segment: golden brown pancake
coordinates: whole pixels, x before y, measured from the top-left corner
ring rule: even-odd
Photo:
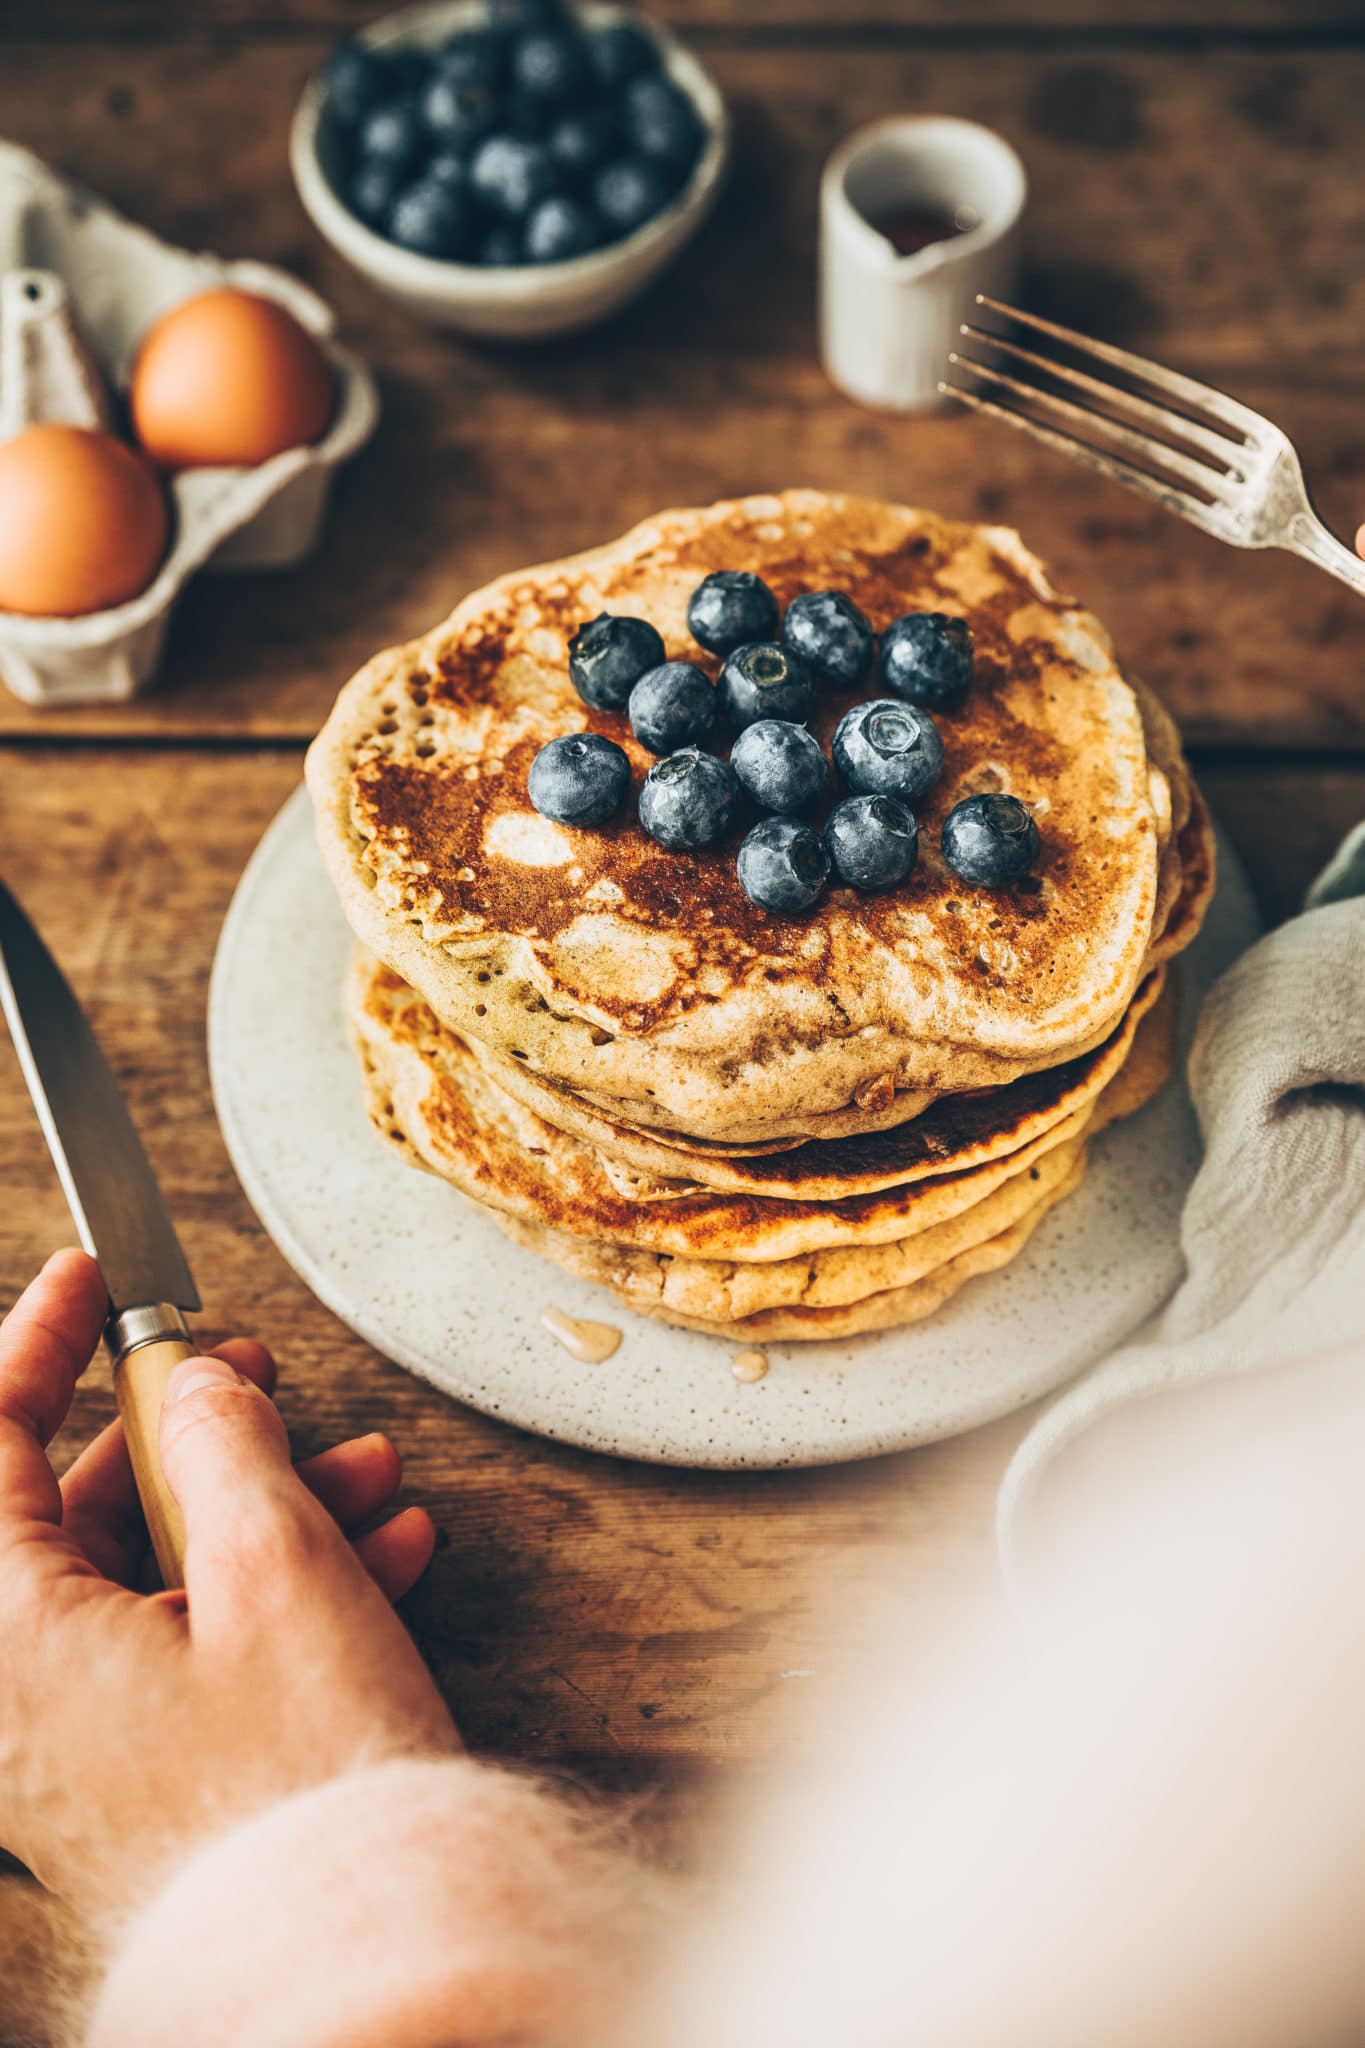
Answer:
[[[712,1320],[669,1306],[637,1289],[630,1291],[618,1285],[617,1270],[610,1257],[579,1240],[499,1215],[495,1219],[510,1237],[570,1271],[612,1289],[624,1304],[639,1313],[743,1344],[840,1339],[874,1330],[903,1326],[925,1319],[948,1301],[972,1277],[1001,1267],[1017,1256],[1049,1209],[1079,1186],[1086,1162],[1083,1149],[1068,1177],[999,1234],[965,1250],[923,1278],[838,1306],[786,1306],[730,1320]]]
[[[473,1041],[468,1046],[502,1089],[549,1122],[579,1137],[625,1170],[653,1179],[696,1183],[720,1191],[819,1201],[901,1186],[932,1175],[965,1170],[1007,1156],[1092,1102],[1124,1063],[1139,1023],[1161,994],[1165,971],[1155,968],[1144,981],[1120,1025],[1101,1046],[1077,1058],[994,1090],[979,1090],[941,1097],[917,1119],[846,1138],[816,1140],[767,1155],[704,1151],[699,1141],[679,1141],[635,1130],[608,1119],[565,1090],[554,1090],[513,1062],[495,1062]]]
[[[672,1130],[650,1103],[634,1102],[632,1119],[621,1116],[622,1105],[590,1091],[566,1091],[574,1113],[602,1116],[637,1141],[660,1144],[706,1158],[755,1156],[794,1148],[806,1142],[819,1142],[890,1130],[919,1115],[941,1096],[878,1090],[875,1086],[860,1093],[848,1109],[822,1113],[804,1113],[787,1123],[763,1128],[731,1124],[722,1140],[701,1140]],[[1143,972],[1168,962],[1190,945],[1201,927],[1215,886],[1215,838],[1202,798],[1186,773],[1179,813],[1185,822],[1170,844],[1159,868],[1156,918]],[[500,1061],[499,1075],[514,1094],[537,1086],[550,1092],[555,1086],[523,1063]],[[1075,1047],[1072,1060],[1107,1043],[1111,1032],[1092,1044]],[[495,1062],[496,1056],[484,1048],[484,1058]],[[558,1100],[565,1101],[566,1090],[557,1089]]]
[[[354,930],[453,1029],[622,1119],[710,1141],[748,1143],[913,1115],[939,1095],[997,1086],[1065,1061],[1111,1034],[1130,1002],[1179,881],[1173,877],[1183,770],[1158,719],[1122,674],[1099,622],[1058,595],[1016,535],[857,498],[794,492],[659,516],[608,548],[503,579],[466,601],[428,638],[377,657],[347,686],[308,760],[324,853]],[[704,855],[671,854],[643,835],[632,813],[592,833],[551,825],[529,809],[525,775],[538,748],[556,734],[591,727],[624,744],[638,778],[649,764],[619,715],[588,712],[567,679],[567,638],[598,610],[636,611],[658,624],[669,650],[715,667],[686,636],[685,602],[701,576],[719,567],[756,569],[785,601],[802,589],[845,589],[880,628],[906,609],[941,609],[969,617],[978,646],[974,684],[961,711],[942,717],[945,772],[920,807],[922,859],[905,885],[873,896],[832,888],[808,918],[777,918],[747,903],[734,872],[734,844]],[[979,789],[1009,789],[1036,810],[1044,851],[1029,887],[972,890],[942,865],[937,832],[951,804]],[[860,691],[826,697],[813,726],[823,741]]]
[[[1216,883],[1216,843],[1212,825],[1200,791],[1191,781],[1189,788],[1189,814],[1177,841],[1183,876],[1182,890],[1161,933],[1149,950],[1149,964],[1159,964],[1169,961],[1191,944],[1202,926]]]
[[[570,1237],[579,1244],[578,1269],[606,1279],[623,1298],[649,1308],[723,1323],[781,1308],[830,1309],[919,1282],[969,1249],[998,1236],[1070,1178],[1091,1133],[1147,1101],[1170,1073],[1172,1045],[1163,1005],[1148,1016],[1122,1069],[1099,1098],[1010,1157],[973,1170],[924,1180],[892,1192],[813,1204],[692,1190],[655,1201],[617,1189],[598,1155],[501,1095],[425,1007],[381,968],[363,964],[352,982],[350,1011],[367,1077],[371,1116],[382,1135],[399,1138],[418,1162],[503,1218],[547,1234],[561,1255]]]
[[[780,1176],[793,1155],[776,1155],[774,1180],[761,1191],[716,1190],[689,1179],[658,1177],[627,1167],[582,1137],[568,1133],[504,1090],[467,1044],[441,1026],[425,1003],[379,963],[358,950],[348,980],[346,1012],[373,1081],[372,1114],[379,1124],[397,1124],[423,1163],[476,1200],[578,1234],[683,1258],[718,1256],[743,1261],[790,1258],[828,1247],[885,1243],[911,1236],[969,1208],[1055,1147],[1088,1134],[1092,1117],[1137,1073],[1144,1100],[1170,1073],[1174,993],[1149,1010],[1163,978],[1155,973],[1103,1060],[1091,1060],[1088,1085],[1075,1075],[1053,1103],[1009,1114],[996,1097],[944,1098],[935,1108],[941,1155],[926,1174],[924,1148],[914,1146],[915,1122],[884,1136],[883,1164],[899,1140],[909,1176],[896,1183],[864,1170],[871,1139],[845,1141],[841,1150],[827,1145],[820,1191],[806,1194]],[[976,1105],[996,1101],[994,1144],[982,1144]],[[946,1112],[954,1100],[960,1104],[960,1165],[947,1150],[952,1127]],[[1030,1077],[1013,1088],[1036,1088],[1042,1077]]]

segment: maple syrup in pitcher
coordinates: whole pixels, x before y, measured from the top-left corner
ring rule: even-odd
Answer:
[[[833,383],[857,403],[896,412],[932,412],[942,405],[947,353],[960,325],[971,320],[978,293],[1009,297],[1016,270],[1016,231],[1028,188],[1022,163],[1007,143],[978,124],[940,115],[908,115],[875,121],[846,139],[829,157],[821,177],[819,291],[821,359]]]
[[[980,223],[977,216],[968,206],[954,209],[907,201],[865,216],[871,226],[889,242],[899,256],[916,254],[935,243],[951,240],[970,231]]]

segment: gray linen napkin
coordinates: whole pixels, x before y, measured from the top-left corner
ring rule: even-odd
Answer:
[[[1170,1301],[1133,1341],[1094,1368],[1048,1407],[1018,1449],[1002,1483],[996,1529],[1006,1576],[1014,1587],[1058,1539],[1057,1503],[1082,1463],[1081,1442],[1132,1404],[1181,1399],[1217,1381],[1292,1366],[1359,1341],[1365,1371],[1365,830],[1358,826],[1308,896],[1309,909],[1252,946],[1205,998],[1190,1056],[1189,1083],[1206,1151],[1181,1218],[1186,1277]],[[1136,1455],[1165,1455],[1176,1432],[1136,1431]]]

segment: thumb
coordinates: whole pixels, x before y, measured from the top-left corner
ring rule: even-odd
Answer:
[[[289,1565],[325,1542],[328,1529],[338,1545],[345,1539],[293,1470],[285,1426],[272,1401],[253,1382],[220,1357],[194,1357],[177,1366],[168,1383],[160,1424],[160,1453],[165,1477],[181,1508],[186,1528],[185,1586],[198,1620],[207,1620],[206,1605],[237,1604],[237,1595],[256,1601],[267,1583],[288,1597],[295,1579]]]
[[[188,1533],[191,1517],[201,1522],[221,1511],[225,1496],[231,1496],[240,1507],[243,1486],[254,1489],[280,1479],[290,1471],[289,1447],[283,1422],[273,1403],[246,1377],[225,1360],[202,1355],[183,1361],[172,1374],[167,1386],[160,1423],[160,1447],[163,1469],[185,1515]]]

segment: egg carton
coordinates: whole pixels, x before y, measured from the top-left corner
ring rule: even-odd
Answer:
[[[130,221],[14,144],[0,144],[0,440],[39,420],[109,429],[114,415],[110,394],[125,389],[137,343],[152,322],[189,296],[225,284],[277,300],[315,336],[332,369],[337,402],[329,431],[314,445],[288,450],[251,469],[193,468],[168,479],[173,539],[152,585],[124,605],[75,618],[37,618],[0,611],[0,672],[14,693],[29,703],[54,706],[124,701],[144,690],[155,674],[172,606],[187,578],[201,568],[232,570],[291,565],[307,555],[318,540],[334,469],[369,438],[379,415],[375,382],[367,367],[335,340],[333,314],[318,296],[280,269],[180,250]]]

